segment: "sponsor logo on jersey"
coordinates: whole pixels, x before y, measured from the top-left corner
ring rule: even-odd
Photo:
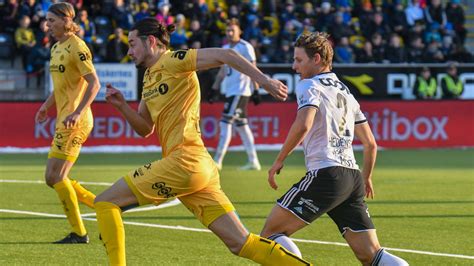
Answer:
[[[57,65],[58,64],[54,64],[50,65],[50,72],[57,72],[64,73],[65,71],[65,66],[61,64]]]
[[[148,100],[156,97],[160,95],[165,95],[169,90],[169,86],[165,83],[163,83],[159,85],[159,86],[149,90],[143,92],[142,97],[144,100]]]
[[[143,176],[144,174],[143,170],[141,169],[143,168],[139,168],[134,172],[133,177],[135,178],[139,176]]]

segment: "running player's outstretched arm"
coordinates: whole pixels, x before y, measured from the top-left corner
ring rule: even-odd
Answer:
[[[99,80],[95,72],[84,75],[83,77],[88,84],[84,94],[83,98],[76,109],[69,115],[65,119],[62,123],[64,124],[66,128],[74,127],[79,121],[81,115],[83,111],[87,109],[91,105],[95,98],[100,88]]]
[[[107,102],[113,105],[122,115],[132,127],[139,135],[143,137],[147,137],[153,133],[154,129],[154,124],[145,103],[141,100],[138,108],[138,112],[136,111],[128,105],[122,93],[117,89],[113,87],[109,84],[107,84],[106,94],[105,98]]]
[[[375,194],[374,191],[372,181],[372,175],[375,164],[377,152],[377,145],[374,137],[368,123],[355,124],[355,136],[362,142],[363,148],[363,166],[362,175],[365,181],[365,185],[366,195],[367,198],[373,198]]]
[[[246,59],[235,51],[231,49],[214,48],[197,49],[197,57],[196,70],[202,70],[217,67],[226,64],[240,72],[250,77],[255,82],[259,84],[276,99],[284,101],[287,97],[287,87],[279,81],[265,76],[259,69]]]
[[[311,128],[312,127],[317,110],[317,108],[312,106],[308,106],[300,109],[297,113],[297,116],[291,127],[287,137],[284,143],[280,152],[274,162],[272,166],[268,172],[268,181],[270,185],[273,189],[277,189],[278,187],[275,180],[275,174],[279,174],[280,171],[283,167],[283,163],[286,158],[303,140]]]

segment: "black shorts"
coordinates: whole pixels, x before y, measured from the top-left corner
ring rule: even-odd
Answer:
[[[375,228],[368,212],[368,208],[364,200],[365,194],[365,185],[363,179],[359,170],[351,169],[343,167],[335,166],[307,172],[305,176],[280,198],[276,201],[280,206],[290,211],[295,215],[304,221],[309,224],[326,212],[336,224],[343,235],[348,228],[354,231],[363,231]]]
[[[235,122],[237,126],[241,126],[247,124],[248,124],[247,117],[247,108],[248,102],[250,97],[246,96],[235,95],[235,96],[226,97],[226,101],[224,106],[224,110],[222,114],[222,122],[229,123],[233,123]]]

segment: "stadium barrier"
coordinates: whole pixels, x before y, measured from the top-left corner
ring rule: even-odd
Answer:
[[[362,101],[361,106],[367,117],[380,147],[387,148],[441,148],[474,147],[474,138],[470,135],[474,130],[474,100],[469,100],[458,101]],[[42,124],[34,124],[34,115],[42,103],[5,103],[0,103],[0,113],[5,114],[0,117],[0,151],[13,151],[34,148],[30,151],[47,150],[52,140],[56,120],[51,119]],[[144,147],[157,144],[157,139],[155,135],[145,139],[135,134],[130,126],[113,107],[105,103],[96,102],[92,105],[95,118],[93,131],[84,146],[89,147],[105,146],[109,147],[134,146],[139,151]],[[267,147],[279,147],[284,141],[291,125],[296,115],[296,103],[291,102],[283,103],[263,103],[257,106],[250,105],[249,112],[249,124],[255,136],[256,143],[261,150]],[[202,104],[201,113],[201,132],[205,145],[210,148],[216,148],[218,140],[219,121],[223,106],[222,102],[213,104]],[[240,140],[237,136],[231,141],[231,146],[241,145]],[[131,103],[136,108],[138,103]]]

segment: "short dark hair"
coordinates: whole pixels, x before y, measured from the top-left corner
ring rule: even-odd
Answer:
[[[162,24],[154,18],[144,18],[134,24],[130,31],[137,30],[137,36],[147,36],[151,35],[157,38],[163,44],[168,47],[170,42],[170,34],[175,31],[175,25],[173,24],[166,26]]]

